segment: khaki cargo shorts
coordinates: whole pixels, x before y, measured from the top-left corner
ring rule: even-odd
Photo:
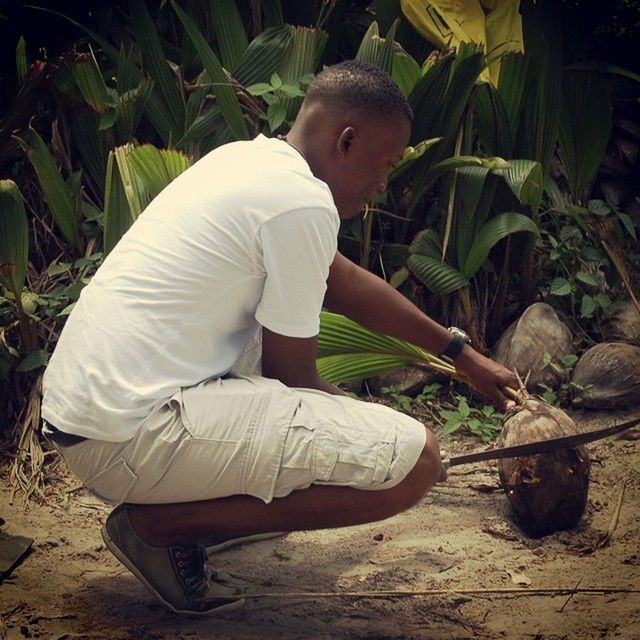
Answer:
[[[255,496],[266,502],[314,484],[336,485],[375,490],[390,488],[403,480],[415,464],[425,444],[426,430],[420,422],[382,405],[308,389],[292,389],[275,380],[257,376],[215,379],[181,390],[149,417],[130,441],[119,443],[85,440],[70,446],[56,445],[70,468],[93,493],[112,503],[167,503],[205,500],[239,494]]]

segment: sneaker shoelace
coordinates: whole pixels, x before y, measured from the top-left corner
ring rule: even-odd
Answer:
[[[208,583],[207,577],[205,571],[205,560],[204,549],[199,545],[193,545],[185,546],[175,545],[170,547],[170,551],[173,556],[179,580],[185,589],[187,595],[192,596],[205,591]]]

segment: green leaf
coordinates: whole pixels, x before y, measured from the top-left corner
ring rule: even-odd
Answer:
[[[595,276],[591,273],[583,271],[579,271],[576,275],[576,279],[585,284],[595,287],[599,284]]]
[[[272,85],[267,83],[257,83],[247,87],[246,90],[253,95],[257,96],[261,96],[265,94],[273,91]]]
[[[478,233],[468,254],[464,260],[461,272],[466,278],[471,278],[484,264],[487,259],[492,248],[502,239],[512,234],[522,232],[529,233],[536,237],[540,234],[536,224],[528,217],[515,212],[506,212],[490,219]]]
[[[421,71],[420,67],[414,58],[405,51],[400,45],[396,44],[394,51],[393,57],[392,78],[401,89],[405,96],[409,96],[421,76]]]
[[[362,40],[356,56],[357,60],[374,64],[391,75],[394,59],[393,55],[395,36],[398,21],[394,21],[385,38],[381,38],[379,34],[378,24],[374,20],[369,27]]]
[[[213,85],[212,90],[222,114],[234,137],[239,140],[249,139],[249,133],[234,89],[229,78],[223,69],[217,57],[191,18],[172,0],[171,4],[198,52],[201,61]]]
[[[103,75],[99,68],[93,53],[88,54],[79,54],[76,58],[71,67],[72,76],[84,99],[90,106],[95,111],[99,114],[104,114],[111,110],[115,104],[114,96],[105,84]]]
[[[501,94],[489,83],[483,83],[475,91],[473,102],[480,141],[483,148],[487,155],[508,157],[512,155],[514,142],[509,119]]]
[[[622,225],[628,234],[635,240],[637,240],[637,237],[634,223],[633,222],[629,215],[625,213],[621,212],[617,214]]]
[[[115,153],[111,150],[108,157],[106,171],[104,225],[103,243],[105,255],[113,248],[133,222],[134,218],[129,207],[115,157]]]
[[[611,109],[608,86],[606,82],[598,76],[590,74],[578,74],[566,73],[563,80],[562,103],[559,136],[560,151],[563,161],[563,165],[571,192],[575,201],[581,201],[583,193],[592,180],[604,157],[612,126]]]
[[[536,216],[542,200],[543,190],[543,182],[542,167],[540,163],[532,160],[516,159],[508,161],[509,166],[505,168],[498,168],[494,169],[494,173],[503,177],[509,187],[520,203],[529,207],[533,216]]]
[[[442,140],[442,138],[436,138],[429,140],[424,140],[418,143],[414,146],[410,146],[406,148],[401,159],[396,163],[394,164],[389,173],[388,180],[390,182],[400,176],[418,160],[419,160],[428,149]]]
[[[266,116],[271,132],[275,132],[284,121],[287,115],[285,105],[281,102],[275,102],[270,104],[267,110]]]
[[[30,353],[16,366],[16,371],[25,373],[37,369],[46,365],[50,356],[46,350],[41,349],[34,352]]]
[[[596,302],[592,296],[586,294],[582,296],[581,305],[581,311],[580,313],[582,318],[591,318],[595,312],[597,308]]]
[[[318,372],[333,383],[367,377],[409,363],[418,363],[455,377],[455,368],[449,364],[416,346],[402,340],[376,333],[343,316],[323,311],[320,317],[320,332],[318,338]]]
[[[595,215],[602,216],[606,216],[610,214],[612,210],[610,205],[604,201],[597,199],[590,199],[587,204],[587,208],[589,212]]]
[[[126,161],[141,180],[143,188],[148,194],[150,200],[156,197],[162,190],[191,165],[191,159],[183,153],[177,150],[160,150],[149,143],[141,146],[127,149],[126,156]]]
[[[429,256],[417,254],[413,254],[408,258],[407,265],[416,277],[432,292],[441,295],[445,295],[469,287],[469,281],[460,271],[445,263],[439,258],[434,258]]]
[[[23,35],[21,35],[16,46],[16,76],[19,84],[21,84],[28,72],[28,63],[26,53],[26,42]]]
[[[321,377],[334,384],[367,378],[388,371],[392,370],[411,362],[410,358],[385,354],[355,353],[349,354],[324,356],[318,358],[316,363],[318,372]]]
[[[301,79],[311,73],[315,73],[329,35],[322,30],[296,26],[293,31],[293,40],[282,68],[280,74],[285,83],[298,84]],[[290,120],[294,119],[302,101],[301,97],[287,98],[284,102],[287,113],[286,117]]]
[[[15,137],[35,169],[44,198],[50,209],[56,223],[68,243],[77,251],[81,251],[81,245],[76,214],[76,203],[72,192],[63,179],[53,157],[46,144],[36,131],[31,127],[22,134],[23,138]]]
[[[234,69],[241,59],[248,45],[247,37],[242,19],[235,0],[212,0],[209,4],[211,15],[211,21],[214,31],[222,65],[228,69]]]
[[[292,45],[294,28],[290,25],[285,24],[277,27],[267,29],[251,41],[238,65],[233,71],[234,76],[242,85],[250,85],[258,83],[267,83],[273,73],[280,70]]]
[[[550,294],[560,296],[565,296],[571,294],[571,286],[569,282],[564,278],[557,278],[553,280],[550,289]]]
[[[171,70],[163,50],[162,44],[158,31],[144,2],[137,0],[129,0],[130,15],[142,56],[142,62],[154,82],[155,87],[154,94],[158,96],[155,101],[150,101],[149,106],[155,117],[165,122],[167,128],[163,131],[165,143],[169,144],[171,138],[175,140],[179,139],[182,135],[185,123],[185,105],[179,80]]]
[[[24,285],[28,258],[28,225],[22,197],[16,183],[11,180],[0,180],[0,283],[10,291],[11,291],[16,299],[20,296]]]

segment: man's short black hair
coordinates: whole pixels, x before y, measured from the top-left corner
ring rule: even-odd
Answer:
[[[318,74],[308,88],[307,95],[310,99],[332,100],[341,108],[352,108],[367,113],[378,115],[386,118],[404,116],[410,123],[413,119],[413,112],[406,98],[398,86],[385,71],[372,64],[354,60],[348,60],[326,68]]]

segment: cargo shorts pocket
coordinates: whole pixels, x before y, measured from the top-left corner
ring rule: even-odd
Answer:
[[[136,475],[122,456],[118,456],[103,469],[85,481],[85,485],[91,492],[104,500],[115,504],[119,504],[126,501],[127,498],[138,479]]]

